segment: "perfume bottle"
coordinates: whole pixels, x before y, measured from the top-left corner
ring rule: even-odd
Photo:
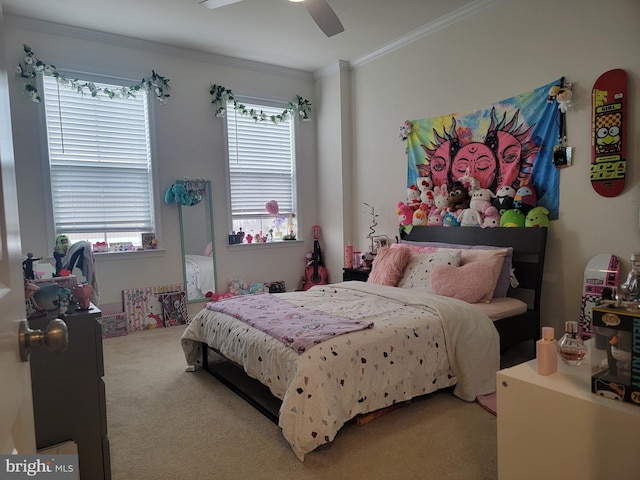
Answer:
[[[557,371],[557,359],[558,353],[557,346],[557,342],[554,337],[554,327],[542,327],[542,338],[536,342],[536,348],[537,370],[538,374],[543,375],[548,375]]]
[[[565,333],[558,342],[557,347],[558,353],[560,357],[566,364],[576,366],[581,365],[587,357],[587,348],[585,344],[578,336],[578,323],[575,321],[567,321],[565,324]]]

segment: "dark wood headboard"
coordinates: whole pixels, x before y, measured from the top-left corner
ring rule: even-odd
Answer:
[[[513,248],[513,267],[519,284],[517,288],[509,288],[508,296],[517,298],[527,303],[528,311],[524,314],[494,322],[501,336],[501,344],[503,348],[528,340],[536,340],[540,338],[540,305],[546,246],[547,228],[498,228],[425,226],[427,227],[414,227],[409,234],[401,236],[403,240],[422,242],[436,242],[467,245],[487,245]]]

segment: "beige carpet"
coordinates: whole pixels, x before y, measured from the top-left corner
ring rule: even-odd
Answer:
[[[179,340],[184,326],[147,331],[104,340],[104,351],[108,425],[113,480],[161,480],[294,479],[298,480],[419,479],[483,480],[497,478],[496,418],[476,403],[468,403],[458,399],[449,392],[441,392],[412,402],[363,426],[349,424],[343,428],[331,446],[308,454],[302,463],[296,458],[277,426],[205,372],[187,373]]]

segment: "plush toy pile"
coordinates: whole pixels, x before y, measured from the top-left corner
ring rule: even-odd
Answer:
[[[269,293],[269,286],[264,283],[260,282],[249,284],[241,278],[235,278],[228,281],[228,285],[229,291],[225,293],[217,293],[209,291],[204,295],[211,301],[218,301],[223,299],[240,295],[245,295]]]
[[[516,189],[510,186],[502,186],[495,192],[488,189],[480,188],[478,182],[471,178],[448,185],[435,186],[429,177],[419,177],[416,184],[407,188],[407,202],[398,202],[397,211],[400,227],[407,230],[412,226],[458,226],[487,228],[502,227],[549,227],[549,212],[543,205],[537,205],[537,194],[532,184],[524,182]]]

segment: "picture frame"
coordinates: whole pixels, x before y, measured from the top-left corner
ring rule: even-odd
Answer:
[[[389,240],[387,236],[385,235],[379,235],[375,236],[370,236],[371,242],[371,254],[376,255],[379,248],[385,247],[389,245]]]

